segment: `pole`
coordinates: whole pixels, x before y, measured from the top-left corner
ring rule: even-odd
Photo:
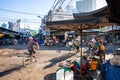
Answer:
[[[112,39],[113,45],[112,43],[113,48],[113,52],[115,52],[115,48],[114,45],[115,47],[114,43],[115,45],[114,38],[114,29],[113,28],[114,26],[112,24]]]
[[[80,60],[81,62],[80,62],[82,66],[82,24],[80,26],[80,36],[81,48],[80,55],[81,59]]]

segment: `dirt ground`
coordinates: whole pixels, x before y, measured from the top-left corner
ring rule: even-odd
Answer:
[[[38,61],[36,62],[30,62],[24,67],[22,63],[24,52],[27,51],[26,46],[27,45],[15,45],[11,46],[8,46],[0,47],[1,48],[0,51],[0,80],[56,80],[56,78],[55,74],[58,68],[60,68],[55,64],[61,61],[63,61],[71,57],[73,55],[68,55],[68,53],[69,51],[64,48],[56,47],[58,48],[52,47],[40,47],[40,49],[37,53],[37,57]]]

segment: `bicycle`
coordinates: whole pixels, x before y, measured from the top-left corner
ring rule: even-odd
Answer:
[[[27,63],[28,65],[28,61],[31,62],[35,59],[35,62],[37,62],[36,54],[31,54],[28,52],[24,52],[23,61],[22,60],[23,64],[24,67]]]

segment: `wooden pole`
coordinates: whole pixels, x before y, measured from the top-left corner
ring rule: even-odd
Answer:
[[[81,59],[80,60],[81,62],[80,62],[82,66],[82,24],[81,23],[80,30],[80,38],[81,46],[80,55]]]

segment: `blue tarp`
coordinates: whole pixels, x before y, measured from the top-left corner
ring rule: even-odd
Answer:
[[[40,42],[39,40],[39,45],[43,45],[44,43],[44,41],[42,39]]]
[[[111,66],[110,61],[107,61],[106,63],[101,66],[101,70],[106,79],[107,80],[120,80],[120,66],[112,65]]]

